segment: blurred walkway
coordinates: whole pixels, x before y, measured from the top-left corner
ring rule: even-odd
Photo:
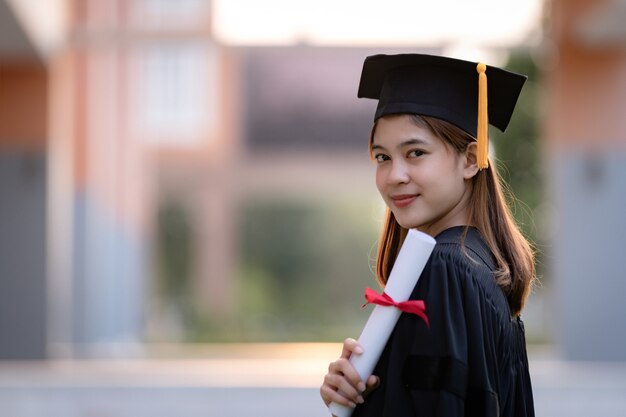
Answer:
[[[34,363],[24,362],[0,362],[0,416],[5,417],[170,417],[177,416],[194,417],[285,416],[312,417],[328,415],[319,397],[318,388],[329,361],[338,354],[341,346],[332,344],[283,344],[279,345],[226,345],[202,347],[195,351],[163,350],[151,353],[151,359],[103,361],[55,361]],[[531,351],[531,370],[534,384],[537,416],[581,416],[626,417],[626,363],[573,363],[556,360],[545,354]],[[182,355],[187,359],[171,359],[172,355]]]

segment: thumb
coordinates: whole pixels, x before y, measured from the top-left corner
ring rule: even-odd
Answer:
[[[380,383],[380,378],[374,375],[371,375],[368,379],[366,385],[366,392],[365,390],[364,395],[368,394],[372,391],[379,387]]]

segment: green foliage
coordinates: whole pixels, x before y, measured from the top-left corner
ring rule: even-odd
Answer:
[[[189,289],[189,283],[191,276],[192,254],[192,237],[190,223],[183,207],[174,201],[168,201],[159,207],[157,222],[157,251],[158,289],[161,294],[167,297],[176,298],[184,297]]]
[[[538,142],[539,128],[540,100],[542,93],[538,70],[528,50],[513,51],[506,68],[512,71],[528,75],[528,79],[522,91],[515,111],[505,134],[495,129],[490,130],[490,138],[496,150],[497,167],[501,176],[510,189],[515,198],[511,200],[514,216],[524,232],[531,240],[536,241],[537,233],[534,220],[534,211],[543,200],[544,180],[541,170],[540,146]]]
[[[364,202],[360,205],[344,205],[317,201],[270,200],[266,201],[248,201],[242,208],[239,227],[240,257],[237,280],[237,310],[235,322],[207,323],[200,340],[207,341],[303,341],[338,340],[350,335],[358,336],[357,332],[367,318],[367,311],[361,311],[364,286],[376,286],[369,259],[377,234],[375,223],[371,219],[371,203]]]

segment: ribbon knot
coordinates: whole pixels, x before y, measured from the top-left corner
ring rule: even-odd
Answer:
[[[429,321],[426,312],[425,302],[422,300],[412,300],[401,302],[397,302],[384,292],[380,294],[370,288],[365,288],[365,295],[366,303],[361,307],[365,307],[368,304],[375,304],[383,306],[392,306],[403,312],[417,315],[419,317],[429,326]]]

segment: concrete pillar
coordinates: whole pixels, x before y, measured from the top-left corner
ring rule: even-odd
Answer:
[[[50,238],[48,242],[50,252],[54,257],[49,264],[50,306],[50,337],[52,356],[108,356],[133,352],[142,340],[145,313],[146,257],[144,180],[145,176],[144,149],[131,131],[127,114],[131,91],[127,48],[115,38],[95,34],[114,34],[118,23],[116,1],[104,6],[99,2],[75,2],[73,10],[72,40],[51,59],[51,101],[58,105],[50,113],[52,131],[50,173],[51,192],[49,206]]]

